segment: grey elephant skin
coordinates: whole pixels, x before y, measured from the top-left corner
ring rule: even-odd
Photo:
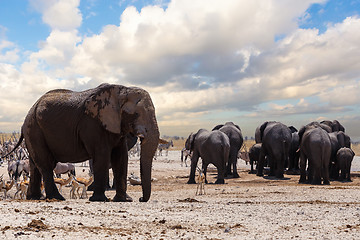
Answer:
[[[289,153],[288,164],[287,163],[288,170],[288,174],[291,173],[293,174],[298,173],[299,169],[299,157],[300,155],[298,149],[299,151],[300,144],[298,132],[294,127],[292,127],[292,135]],[[289,127],[290,128],[291,130],[291,127]]]
[[[249,158],[251,169],[249,172],[249,174],[254,174],[257,172],[254,169],[254,164],[256,164],[257,165],[259,160],[261,149],[262,144],[261,143],[257,143],[250,147],[249,152]]]
[[[337,132],[333,132],[329,133],[330,141],[331,141],[331,145],[330,174],[330,179],[338,180],[340,168],[338,161],[337,160],[337,153],[339,149],[344,147],[349,148],[351,144],[351,140],[349,136],[342,131],[335,131]]]
[[[341,172],[340,176],[340,180],[343,181],[345,180],[351,182],[351,177],[350,173],[351,167],[352,162],[355,155],[355,154],[350,148],[344,147],[342,148],[340,148],[337,152],[336,158]]]
[[[326,125],[331,128],[331,131],[329,132],[336,132],[340,131],[345,132],[345,129],[343,125],[342,126],[338,120],[329,121],[331,120],[323,120],[325,121],[321,121],[320,124]]]
[[[270,176],[276,176],[276,178],[284,178],[284,170],[285,164],[288,159],[290,146],[291,142],[291,130],[285,125],[279,122],[272,121],[263,123],[260,127],[260,133],[262,145],[259,160],[257,167],[257,176],[263,176],[263,170],[266,156],[268,157],[270,168]]]
[[[327,131],[325,131],[319,123],[315,123],[313,122],[303,127],[299,130],[300,148],[300,178],[299,183],[303,183],[320,184],[322,183],[326,185],[330,184],[329,179],[329,167],[331,152],[331,143],[329,135]],[[306,179],[306,165],[308,159],[308,179]]]
[[[224,124],[218,125],[213,128],[212,131],[217,130],[218,130],[225,133],[228,137],[230,142],[230,149],[229,158],[227,164],[226,172],[226,176],[228,176],[232,175],[233,178],[239,178],[239,176],[237,172],[237,155],[243,144],[243,138],[242,133],[240,127],[232,122],[227,122]],[[232,169],[234,171],[231,171],[231,167]]]
[[[141,138],[141,147],[140,168],[143,196],[138,200],[147,202],[151,194],[151,174],[152,162],[159,140],[159,132],[155,115],[155,110],[150,95],[145,90],[133,87],[129,88],[119,85],[103,84],[95,88],[80,92],[61,89],[51,91],[43,95],[33,106],[28,113],[21,130],[21,137],[18,144],[19,146],[24,137],[30,156],[30,183],[27,194],[27,199],[38,199],[42,197],[40,189],[41,178],[43,178],[45,185],[46,198],[64,200],[55,185],[53,177],[53,170],[57,162],[68,162],[75,163],[93,159],[94,169],[94,179],[95,185],[93,194],[89,201],[109,201],[105,194],[106,178],[110,162],[113,170],[116,186],[116,194],[112,201],[133,201],[126,193],[127,187],[127,169],[128,161],[126,135],[130,133]]]
[[[190,134],[185,144],[186,149],[190,150],[192,154],[191,161],[191,167],[189,179],[188,184],[195,184],[195,173],[199,157],[203,158],[202,159],[202,169],[204,173],[206,179],[206,173],[207,167],[210,163],[214,165],[217,169],[218,173],[217,177],[216,184],[224,184],[224,180],[225,174],[226,163],[229,157],[230,147],[230,143],[229,139],[226,134],[218,130],[208,131],[204,129],[200,129],[196,134]]]

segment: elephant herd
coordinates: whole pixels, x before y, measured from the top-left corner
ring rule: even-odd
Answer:
[[[273,176],[280,179],[284,178],[285,169],[290,174],[300,174],[300,178],[299,183],[324,184],[330,184],[330,180],[351,181],[350,172],[352,160],[355,155],[350,146],[350,138],[345,132],[345,128],[336,120],[332,121],[326,120],[321,122],[312,122],[300,128],[299,132],[294,126],[287,126],[280,122],[273,121],[265,122],[255,129],[255,139],[256,143],[249,149],[249,156],[251,167],[250,173],[255,173],[259,176],[264,176],[264,166],[269,166],[269,176]],[[185,143],[185,148],[192,153],[190,174],[188,184],[195,184],[195,173],[199,157],[202,157],[202,171],[205,175],[205,180],[207,166],[211,163],[216,167],[218,172],[217,179],[215,183],[222,184],[226,176],[235,178],[239,177],[236,166],[238,153],[243,143],[243,137],[239,126],[231,122],[228,122],[223,125],[219,125],[215,127],[210,131],[202,129],[195,133],[190,134]],[[254,170],[253,165],[256,161],[256,171]]]
[[[26,198],[30,200],[37,200],[43,198],[41,187],[43,180],[47,199],[65,200],[59,192],[54,182],[53,171],[58,162],[65,162],[76,163],[92,159],[93,163],[94,187],[90,201],[109,201],[105,194],[105,190],[108,182],[109,165],[113,170],[116,193],[112,200],[119,202],[128,202],[133,200],[127,193],[128,150],[140,139],[140,170],[142,190],[142,196],[138,201],[145,202],[149,200],[151,193],[151,180],[152,162],[158,146],[160,133],[157,123],[154,105],[148,92],[140,88],[105,83],[94,88],[79,92],[63,89],[49,91],[39,98],[30,109],[21,128],[21,136],[16,145],[4,158],[13,152],[24,142],[29,153],[30,167],[30,180]],[[320,123],[312,123],[305,126],[298,131],[278,122],[266,122],[258,128],[255,135],[259,144],[261,144],[257,165],[257,175],[262,176],[265,164],[270,165],[270,174],[282,179],[285,167],[297,169],[298,164],[295,156],[300,155],[300,182],[310,181],[319,184],[322,178],[325,184],[329,183],[329,172],[335,176],[342,170],[340,178],[350,179],[349,171],[353,153],[350,149],[350,139],[344,132],[343,126],[336,121],[325,121]],[[211,132],[201,128],[197,133],[190,135],[186,142],[186,148],[192,152],[191,171],[188,183],[195,183],[195,173],[199,156],[203,162],[202,172],[206,173],[207,166],[211,163],[217,167],[218,171],[217,183],[224,183],[225,176],[238,177],[236,165],[238,153],[243,143],[243,138],[240,127],[231,122],[221,125],[217,125]],[[305,169],[307,159],[309,167],[307,177]]]

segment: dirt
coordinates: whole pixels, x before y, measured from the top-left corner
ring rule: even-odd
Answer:
[[[360,172],[352,171],[353,182],[347,183],[332,181],[330,186],[316,186],[298,183],[299,175],[286,175],[284,180],[256,176],[247,172],[251,168],[240,159],[238,164],[240,179],[226,179],[224,185],[211,184],[216,180],[216,169],[210,169],[204,195],[196,195],[197,185],[186,184],[191,167],[180,166],[180,151],[170,151],[168,156],[157,157],[153,164],[153,174],[152,195],[148,202],[142,203],[137,200],[141,197],[141,186],[128,185],[128,193],[135,201],[130,203],[100,202],[90,202],[86,199],[69,199],[70,187],[63,187],[63,194],[67,201],[35,201],[4,199],[1,192],[0,211],[0,236],[6,239],[147,239],[340,239],[360,239]],[[129,172],[139,176],[139,160],[132,158],[129,163]],[[87,177],[88,167],[78,164],[76,171],[78,176]],[[6,166],[1,166],[0,173],[7,177]],[[113,198],[116,193],[112,190],[106,192],[108,197]],[[354,168],[359,169],[359,158],[354,161]],[[15,192],[14,188],[9,191],[11,198]]]

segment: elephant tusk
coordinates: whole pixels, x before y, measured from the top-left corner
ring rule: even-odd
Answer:
[[[300,150],[300,149],[299,147],[296,151],[297,154]]]

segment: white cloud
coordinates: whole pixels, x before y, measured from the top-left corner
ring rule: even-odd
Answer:
[[[81,25],[82,21],[82,15],[78,7],[80,3],[80,0],[30,0],[31,5],[37,10],[43,14],[42,20],[47,24],[53,29],[56,29],[61,31],[65,31],[72,30],[77,28]]]
[[[172,0],[164,10],[161,6],[146,6],[140,12],[134,7],[128,7],[121,15],[119,25],[105,25],[100,33],[89,36],[81,36],[77,29],[83,20],[79,8],[79,1],[61,0],[31,0],[32,6],[42,13],[44,22],[52,28],[50,35],[44,40],[39,51],[29,54],[29,58],[19,69],[6,70],[7,79],[17,82],[24,89],[35,89],[28,98],[34,100],[46,90],[58,87],[70,88],[80,90],[96,86],[102,82],[120,83],[126,85],[137,85],[150,91],[156,106],[160,128],[171,132],[171,126],[184,129],[202,124],[215,125],[204,121],[219,121],[212,116],[215,112],[235,112],[239,117],[256,118],[278,117],[321,114],[323,116],[338,112],[344,113],[350,107],[358,104],[360,65],[360,18],[350,17],[340,23],[330,26],[322,35],[315,29],[299,29],[296,22],[307,17],[304,13],[311,3],[324,3],[324,0],[291,1],[259,0],[254,1],[236,0],[219,1],[215,0],[202,1],[196,0]],[[271,103],[275,100],[283,100],[285,104]],[[275,38],[280,35],[285,37],[275,43]],[[0,116],[5,112],[0,108]],[[17,99],[19,105],[24,101]],[[288,98],[292,103],[285,103]]]

